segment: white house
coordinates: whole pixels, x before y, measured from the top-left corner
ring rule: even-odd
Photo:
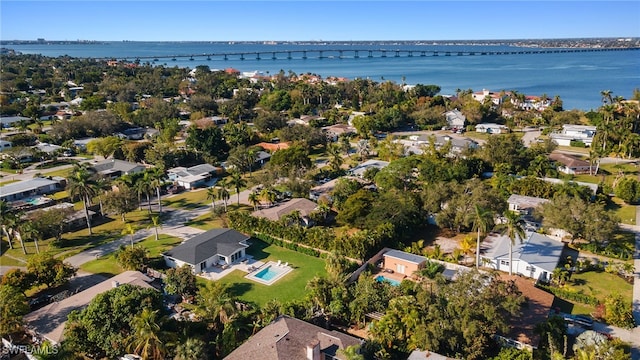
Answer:
[[[212,179],[218,172],[219,168],[213,166],[205,163],[194,166],[188,168],[184,167],[177,167],[167,170],[167,172],[169,179],[178,185],[182,186],[186,189],[191,189],[204,186],[206,182]]]
[[[566,146],[570,146],[572,141],[579,141],[583,142],[587,146],[591,146],[594,137],[596,132],[596,126],[578,125],[565,124],[560,132],[552,133],[550,134],[550,138],[554,140],[558,145]]]
[[[472,98],[477,101],[483,103],[488,97],[493,104],[498,105],[502,104],[502,103],[506,97],[506,95],[505,94],[501,95],[500,93],[491,92],[490,90],[484,89],[481,91],[472,93]]]
[[[547,282],[551,280],[551,275],[553,271],[559,264],[564,247],[564,243],[535,232],[527,232],[525,238],[521,241],[517,238],[512,248],[513,252],[512,258],[513,260],[512,272],[514,273],[540,281]],[[505,235],[499,235],[497,236],[488,236],[483,243],[488,249],[481,257],[486,267],[505,272],[509,272],[510,267],[509,260],[509,250],[511,239]]]
[[[372,168],[376,168],[380,170],[389,165],[389,162],[385,161],[378,160],[372,159],[373,160],[368,160],[360,164],[353,168],[348,171],[349,175],[358,177],[362,178],[366,170]]]
[[[458,109],[454,109],[446,112],[445,113],[446,120],[449,128],[454,128],[459,129],[464,127],[466,123],[466,116],[461,113]]]
[[[574,175],[583,174],[589,174],[595,172],[596,166],[591,164],[589,161],[584,160],[562,153],[554,152],[549,155],[549,159],[554,161],[558,163],[557,170],[562,173]]]
[[[413,135],[408,138],[413,142],[402,141],[402,138],[400,141],[405,147],[405,153],[423,154],[422,146],[429,146],[432,140],[435,141],[434,145],[436,149],[439,149],[446,145],[450,145],[451,147],[449,155],[454,156],[459,154],[468,149],[477,149],[479,145],[477,142],[471,139],[458,137],[454,137],[447,135],[428,135],[424,134],[419,136]],[[398,140],[394,141],[398,143]]]
[[[144,171],[146,168],[144,165],[127,161],[116,159],[106,159],[96,163],[92,166],[95,171],[100,174],[113,179],[123,175],[128,175]]]
[[[483,123],[476,125],[475,130],[476,128],[476,132],[483,133],[496,134],[509,133],[509,129],[507,126],[499,124],[493,123]]]
[[[234,263],[244,258],[246,254],[244,250],[250,246],[247,242],[250,237],[232,229],[221,228],[207,231],[192,238],[187,240],[181,244],[163,254],[165,262],[168,267],[176,268],[188,264],[196,275],[209,267],[224,266]]]
[[[23,199],[29,197],[33,197],[46,194],[50,194],[62,190],[64,187],[65,182],[63,178],[55,178],[51,179],[40,177],[36,177],[34,178],[25,180],[0,186],[0,200],[9,202]]]
[[[536,208],[541,205],[550,201],[543,198],[512,194],[507,201],[510,211],[518,212],[522,215],[531,215]]]

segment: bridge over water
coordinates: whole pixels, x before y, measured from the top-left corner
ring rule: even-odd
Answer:
[[[336,50],[330,49],[261,51],[257,52],[236,52],[168,55],[122,57],[122,61],[159,61],[163,59],[170,59],[174,61],[178,59],[187,59],[191,60],[202,59],[213,60],[211,59],[238,60],[253,59],[257,60],[268,59],[272,60],[297,59],[347,59],[401,57],[458,56],[484,56],[507,55],[535,55],[542,54],[617,51],[631,51],[640,50],[640,48],[586,48],[542,49],[532,48],[507,51],[477,51],[473,50],[457,51],[391,49],[356,49],[346,50],[342,49]],[[99,60],[116,60],[104,58]]]

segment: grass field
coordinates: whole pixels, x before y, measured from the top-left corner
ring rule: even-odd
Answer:
[[[155,236],[151,236],[137,243],[136,246],[143,246],[147,251],[147,255],[151,264],[156,263],[161,260],[161,254],[166,251],[178,245],[182,242],[182,239],[164,234],[160,234],[159,238],[156,242]],[[113,253],[101,257],[95,260],[86,263],[80,266],[81,270],[92,273],[101,274],[105,276],[114,276],[124,271],[117,263],[116,259],[116,255]]]
[[[623,201],[616,197],[612,197],[611,200],[607,206],[606,209],[614,212],[618,217],[622,223],[632,225],[636,225],[636,206],[627,204]]]
[[[615,293],[619,294],[628,301],[628,306],[631,307],[633,286],[616,275],[607,273],[603,271],[590,271],[578,274],[573,274],[570,281],[565,286],[565,288],[573,290],[577,292],[596,297],[600,302],[604,302],[606,298]],[[595,307],[579,303],[564,300],[571,309],[565,308],[561,310],[575,314],[590,314],[595,311]]]
[[[77,231],[64,234],[60,243],[54,245],[54,239],[52,238],[37,242],[41,252],[50,252],[55,256],[63,259],[74,255],[82,251],[114,240],[122,237],[122,231],[124,225],[120,217],[100,219],[101,223],[94,223],[93,230],[93,235],[89,235],[88,229],[82,229]],[[18,241],[13,241],[14,249],[9,249],[5,239],[2,244],[2,254],[0,257],[0,264],[5,265],[25,265],[19,260],[26,261],[30,255],[37,253],[34,241],[25,241],[25,246],[27,254],[23,254],[22,250]],[[146,228],[150,223],[149,216],[146,210],[138,210],[128,213],[126,219],[130,223],[136,228]]]
[[[229,285],[233,295],[247,301],[254,302],[261,306],[274,299],[283,302],[305,298],[307,292],[305,288],[309,280],[316,276],[325,276],[325,260],[313,257],[290,250],[273,245],[269,245],[257,239],[251,239],[252,245],[247,249],[247,253],[256,259],[263,262],[280,260],[289,263],[293,270],[282,278],[269,286],[243,278],[247,274],[239,270],[234,271],[218,281]]]

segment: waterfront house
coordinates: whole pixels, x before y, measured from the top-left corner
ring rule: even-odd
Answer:
[[[594,172],[596,167],[592,165],[589,161],[583,160],[573,156],[562,153],[557,152],[553,152],[549,155],[549,159],[556,162],[558,164],[557,169],[560,172],[567,174],[574,175],[585,174],[589,174]]]
[[[582,142],[586,146],[591,146],[594,137],[596,132],[596,126],[578,125],[564,124],[560,132],[555,132],[550,134],[550,138],[554,140],[558,145],[566,146],[570,146],[572,141],[578,141]]]
[[[508,96],[504,93],[496,93],[486,89],[484,89],[481,91],[472,93],[472,98],[477,101],[483,103],[486,101],[491,101],[495,105],[501,105]]]
[[[551,280],[551,275],[553,271],[559,264],[564,247],[564,243],[535,232],[526,232],[525,238],[520,240],[518,238],[512,246],[513,252],[512,258],[514,262],[512,268],[513,274],[517,274],[540,281],[547,282]],[[497,270],[505,272],[509,272],[509,250],[511,239],[505,235],[490,235],[483,242],[483,246],[487,247],[487,251],[481,255],[483,264],[488,267]]]
[[[188,264],[196,275],[207,268],[222,265],[229,265],[245,257],[245,249],[249,247],[248,241],[251,237],[232,229],[220,228],[207,231],[188,240],[168,251],[163,254],[165,262],[168,267],[177,268]]]
[[[268,325],[262,329],[223,359],[228,360],[243,360],[250,359],[273,360],[297,359],[306,360],[325,360],[330,359],[345,360],[347,356],[339,354],[338,350],[343,350],[348,347],[361,345],[362,341],[352,336],[333,330],[329,330],[286,315],[281,315]]]
[[[482,123],[477,125],[476,124],[475,130],[476,128],[476,132],[482,133],[495,134],[500,134],[509,133],[510,131],[508,127],[504,125],[493,123]]]

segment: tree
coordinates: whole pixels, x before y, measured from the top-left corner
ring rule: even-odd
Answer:
[[[88,209],[88,205],[95,194],[95,181],[92,173],[86,165],[75,164],[71,173],[67,179],[67,190],[72,197],[79,197],[83,203],[84,210],[89,234],[92,235],[91,218]]]
[[[184,299],[187,299],[196,295],[198,289],[196,283],[196,278],[190,266],[185,264],[184,266],[177,268],[172,268],[168,270],[165,279],[166,289],[167,293],[179,295]]]
[[[6,272],[2,277],[0,281],[0,285],[4,285],[13,287],[19,290],[24,293],[31,288],[35,280],[34,276],[30,273],[22,270],[18,268],[13,268]]]
[[[259,210],[258,209],[258,205],[260,202],[260,197],[258,193],[254,191],[252,191],[248,196],[248,200],[251,205],[253,206],[255,211]]]
[[[49,287],[63,284],[76,274],[77,269],[59,259],[55,258],[50,253],[42,253],[40,254],[32,255],[28,260],[26,266],[28,272],[34,276],[36,285],[45,285]]]
[[[221,161],[227,158],[229,147],[224,139],[222,131],[216,126],[210,126],[203,129],[200,129],[195,126],[191,126],[187,131],[187,135],[186,144],[199,152],[203,153],[206,157],[215,161]]]
[[[629,204],[636,203],[640,198],[640,182],[635,178],[630,177],[626,177],[618,182],[614,190],[616,196],[623,200],[625,202]]]
[[[330,143],[327,148],[327,154],[329,157],[329,165],[331,169],[334,173],[339,171],[344,161],[342,157],[341,150],[341,146],[336,143]]]
[[[93,358],[118,358],[130,342],[127,341],[128,335],[134,333],[133,318],[140,313],[143,309],[148,308],[153,311],[163,309],[162,294],[155,289],[145,288],[129,284],[121,284],[114,288],[97,295],[84,310],[71,312],[65,330],[65,340],[71,348],[76,349],[88,354],[93,354]]]
[[[132,249],[134,246],[134,236],[137,230],[135,226],[130,223],[126,223],[121,233],[123,235],[129,235],[130,237],[130,241]]]
[[[217,198],[223,201],[224,205],[224,209],[226,213],[227,211],[227,201],[229,200],[230,196],[228,189],[228,184],[226,180],[225,179],[221,179],[216,183]]]
[[[8,227],[10,223],[9,217],[16,215],[12,212],[10,212],[10,208],[5,200],[0,200],[0,245],[2,242],[2,238],[4,234],[7,234],[7,241],[10,249],[13,249],[12,240],[11,236],[9,236]]]
[[[37,239],[40,234],[38,228],[34,226],[33,222],[24,222],[20,224],[18,231],[18,235],[22,242],[26,239],[30,239],[34,242],[36,249],[36,253],[40,253],[38,244]]]
[[[524,239],[525,235],[524,226],[524,222],[521,218],[519,213],[513,211],[507,210],[503,215],[505,219],[506,235],[510,238],[509,247],[509,274],[512,275],[513,273],[513,246],[518,239],[521,243]]]
[[[156,215],[155,215],[151,217],[151,225],[154,229],[155,236],[155,240],[158,241],[159,239],[159,235],[158,228],[161,228],[162,226],[161,220],[160,216]]]
[[[476,258],[476,268],[479,268],[480,260],[480,255],[481,233],[485,234],[489,231],[493,224],[493,214],[490,210],[486,210],[476,204],[474,205],[473,220],[473,230],[477,231]]]
[[[228,323],[237,311],[234,305],[234,300],[230,292],[228,285],[218,282],[207,282],[206,286],[199,291],[197,298],[197,305],[196,310],[203,318],[207,320],[212,328],[216,330],[222,330],[224,324]]]
[[[345,360],[365,360],[365,357],[361,354],[360,353],[360,345],[353,345],[347,347],[343,349],[338,349],[337,354],[342,356]]]
[[[175,350],[176,355],[173,360],[208,360],[208,356],[205,342],[197,338],[189,338],[184,341],[178,344]]]
[[[207,199],[211,201],[211,205],[212,211],[216,212],[215,211],[215,201],[216,201],[218,196],[217,194],[217,190],[215,186],[210,186],[212,187],[207,188]]]
[[[114,213],[121,216],[122,223],[126,223],[126,214],[131,211],[135,210],[138,206],[138,199],[135,193],[127,186],[121,183],[116,190],[106,192],[104,196],[104,207],[106,211]]]
[[[230,174],[230,185],[234,187],[236,191],[237,195],[237,202],[239,208],[240,202],[240,189],[246,186],[246,180],[242,178],[242,174],[238,171],[232,171]]]
[[[167,350],[165,345],[159,336],[161,327],[160,322],[161,320],[158,315],[158,310],[153,310],[147,307],[142,309],[140,313],[133,317],[131,324],[132,332],[129,338],[129,349],[140,356],[144,359],[157,360],[164,360]]]
[[[90,141],[87,145],[87,151],[90,153],[100,155],[106,159],[113,155],[116,151],[122,147],[122,141],[119,137],[113,136],[108,136],[110,137],[101,138]]]
[[[23,316],[30,311],[26,296],[17,288],[4,284],[0,286],[0,336],[4,337],[20,329],[23,323]]]

